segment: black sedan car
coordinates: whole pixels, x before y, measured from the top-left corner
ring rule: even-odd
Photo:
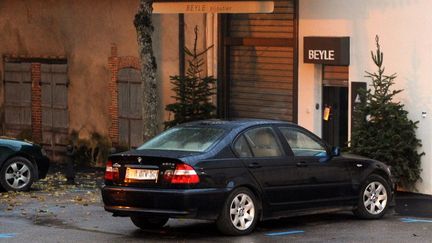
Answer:
[[[5,138],[0,138],[0,190],[13,191],[27,191],[36,180],[45,178],[49,167],[49,160],[42,148],[38,145],[28,142]]]
[[[255,227],[258,221],[289,216],[346,210],[352,210],[358,217],[373,219],[383,217],[392,201],[394,189],[389,167],[383,163],[365,158],[353,156],[341,156],[338,148],[331,148],[316,136],[302,127],[286,122],[266,120],[247,120],[227,121],[211,120],[184,124],[165,131],[135,150],[111,156],[106,166],[105,185],[102,189],[102,193],[105,209],[115,216],[128,216],[136,226],[143,229],[161,227],[171,218],[193,218],[214,220],[222,233],[233,235],[249,234]]]

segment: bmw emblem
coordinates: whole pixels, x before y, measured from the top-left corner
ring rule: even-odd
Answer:
[[[138,163],[140,163],[141,165],[142,157],[138,157],[137,159]]]

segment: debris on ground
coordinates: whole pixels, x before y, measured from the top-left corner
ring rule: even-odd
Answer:
[[[48,213],[48,208],[53,207],[64,208],[72,203],[78,205],[86,206],[97,203],[100,203],[101,199],[99,189],[102,183],[103,173],[99,171],[96,172],[80,172],[76,173],[75,184],[68,184],[65,175],[60,172],[49,173],[46,178],[38,181],[33,184],[31,190],[26,192],[0,192],[0,211],[13,211],[16,209],[20,209],[20,214],[24,216],[28,215],[28,210],[22,204],[37,203],[41,208],[35,209],[37,214],[44,214]]]

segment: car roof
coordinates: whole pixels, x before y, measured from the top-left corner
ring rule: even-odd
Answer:
[[[206,126],[224,128],[226,129],[245,128],[257,125],[269,125],[276,124],[293,125],[297,125],[295,124],[290,122],[277,120],[263,119],[252,119],[247,118],[243,119],[235,119],[231,120],[217,119],[203,120],[190,122],[179,125],[179,126],[184,127],[201,127]]]

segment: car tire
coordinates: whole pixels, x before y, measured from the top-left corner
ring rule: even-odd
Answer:
[[[377,219],[382,218],[385,214],[388,208],[389,204],[391,200],[391,191],[390,187],[388,183],[385,179],[378,175],[372,174],[366,180],[362,185],[360,192],[357,208],[353,211],[356,216],[363,219]]]
[[[156,217],[136,216],[131,216],[130,218],[134,225],[143,230],[150,229],[157,229],[161,228],[168,222],[169,218],[167,217]]]
[[[243,235],[251,233],[254,229],[258,221],[259,217],[259,211],[258,202],[255,195],[248,189],[243,187],[236,189],[230,194],[225,202],[222,210],[216,222],[216,224],[220,232],[227,235]]]
[[[31,161],[23,157],[13,157],[5,162],[2,167],[0,171],[0,183],[2,188],[7,191],[28,191],[35,180],[35,172],[34,166]]]

